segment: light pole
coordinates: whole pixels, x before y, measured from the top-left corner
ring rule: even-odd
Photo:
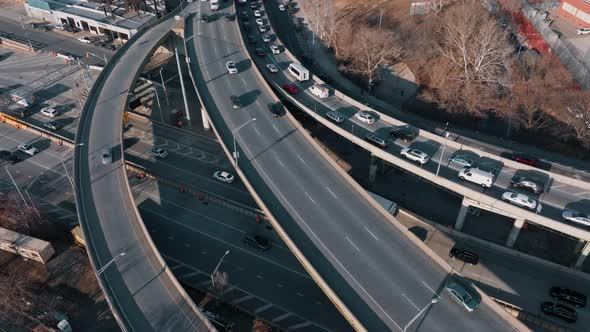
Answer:
[[[379,27],[379,32],[381,32],[382,23],[383,13],[383,9],[380,9]]]
[[[93,56],[102,60],[105,62],[105,66],[106,65],[108,61],[106,57],[106,55],[104,55],[104,53],[102,58],[96,54],[95,53],[87,52],[86,53],[87,58],[89,56]]]
[[[222,262],[226,255],[228,255],[230,251],[228,249],[221,258],[215,268],[212,272],[210,276],[211,276],[212,286],[214,289],[214,274],[216,273],[220,266]]]
[[[238,163],[238,156],[236,144],[236,136],[238,131],[251,122],[255,121],[256,119],[257,118],[252,118],[235,129],[234,129],[232,133],[233,137],[234,152],[233,153],[234,158],[235,162],[235,167],[237,167]]]
[[[418,319],[421,314],[429,308],[429,307],[437,302],[437,298],[433,298],[417,315],[404,326],[403,332],[406,332],[408,328],[414,321]]]
[[[445,132],[445,139],[443,142],[443,147],[439,160],[436,173],[436,176],[438,176],[440,169],[441,164],[444,154],[446,146],[446,142],[448,138],[449,134],[448,132]]]
[[[163,88],[165,93],[166,101],[166,102],[168,106],[170,105],[169,103],[168,94],[162,72],[163,68],[164,67],[161,67],[159,72]]]
[[[113,258],[108,262],[101,268],[97,271],[97,278],[101,274],[111,265],[119,258],[127,254],[125,253],[127,252],[122,252]]]

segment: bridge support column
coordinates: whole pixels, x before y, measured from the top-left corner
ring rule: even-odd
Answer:
[[[581,268],[585,260],[590,254],[590,242],[587,241],[583,247],[578,257],[574,266],[574,268],[579,269]]]
[[[524,219],[516,219],[514,223],[513,227],[509,235],[505,245],[508,247],[513,247],[514,244],[524,224]]]
[[[455,230],[456,230],[460,231],[462,228],[464,224],[465,220],[469,207],[469,203],[463,198],[459,212],[454,226]]]
[[[208,115],[204,107],[202,105],[201,107],[201,112],[203,128],[206,130],[209,130],[210,128],[210,124]]]
[[[369,170],[369,181],[372,185],[375,182],[376,178],[377,171],[378,169],[376,157],[372,154],[371,155]]]

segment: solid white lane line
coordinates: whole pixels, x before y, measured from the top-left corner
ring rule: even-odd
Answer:
[[[277,160],[282,167],[286,167],[285,166],[281,159],[277,158]]]
[[[267,304],[263,306],[258,308],[259,309],[254,310],[254,313],[258,314],[259,313],[263,311],[268,309],[273,306],[273,305],[269,303],[270,304]]]
[[[329,187],[326,187],[327,191],[335,198],[338,198],[334,192],[333,193]]]
[[[277,128],[275,124],[272,125],[276,132],[280,134],[280,132],[278,128]]]
[[[422,280],[423,285],[429,289],[432,293],[438,297],[438,294],[427,284],[423,281]]]
[[[420,308],[415,304],[403,293],[401,295],[413,306],[419,311],[420,311]]]
[[[360,252],[360,249],[347,237],[345,237],[345,238],[356,250]]]
[[[240,303],[248,300],[254,298],[254,295],[249,294],[247,295],[230,302],[233,304],[238,304]]]
[[[293,313],[288,312],[271,320],[271,322],[276,323],[285,319],[293,315]]]
[[[307,166],[307,165],[304,159],[297,153],[296,152],[297,157],[303,164]]]
[[[379,240],[366,226],[364,227],[367,232],[376,240],[378,241]]]
[[[254,127],[254,129],[258,136],[261,136],[261,134],[258,129],[259,128]]]
[[[297,329],[306,327],[312,325],[313,323],[309,321],[307,321],[302,323],[293,325],[288,327],[288,330],[295,330]]]
[[[310,199],[308,200],[311,200],[316,206],[317,204],[310,195],[306,192],[305,191],[305,195]]]

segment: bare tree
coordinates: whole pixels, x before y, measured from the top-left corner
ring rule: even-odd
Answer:
[[[560,118],[568,127],[575,139],[577,139],[582,146],[586,148],[590,148],[590,96],[584,91],[576,91],[568,96],[568,101],[564,101],[565,111]]]
[[[253,320],[252,332],[270,332],[271,330],[271,328],[261,319],[257,318]]]
[[[443,12],[453,1],[454,0],[431,0],[430,5],[430,12],[435,14],[439,14]]]
[[[381,66],[391,61],[400,54],[400,49],[396,44],[392,33],[383,31],[379,32],[373,28],[366,26],[361,26],[355,34],[350,59],[351,57],[352,64],[349,70],[363,75],[367,77],[371,82],[375,77],[376,70]]]

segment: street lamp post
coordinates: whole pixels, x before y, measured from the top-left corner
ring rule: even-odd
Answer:
[[[211,278],[212,283],[212,287],[215,287],[214,276],[215,272],[216,273],[220,266],[222,262],[226,255],[228,255],[230,251],[228,249],[221,258],[215,268],[212,272],[210,276]]]
[[[233,142],[234,150],[233,155],[235,162],[235,167],[237,167],[238,163],[238,156],[236,142],[236,136],[238,132],[238,131],[251,122],[255,121],[256,119],[257,118],[252,118],[235,129],[233,130],[232,134],[233,138]]]
[[[163,67],[161,67],[159,72],[161,80],[162,85],[165,93],[166,101],[167,105],[169,106],[168,92],[166,87],[165,82],[163,78],[163,74],[162,73]]]
[[[422,313],[428,309],[429,307],[437,302],[437,298],[433,298],[417,315],[404,326],[403,332],[406,332],[409,326],[422,315]]]
[[[438,176],[440,169],[441,164],[445,151],[446,146],[446,142],[448,138],[449,134],[447,131],[445,134],[445,139],[443,142],[443,147],[438,163],[436,174],[436,176]]]
[[[113,258],[108,262],[101,268],[97,271],[97,276],[99,276],[111,265],[119,258],[127,254],[125,253],[127,252],[122,252]]]

